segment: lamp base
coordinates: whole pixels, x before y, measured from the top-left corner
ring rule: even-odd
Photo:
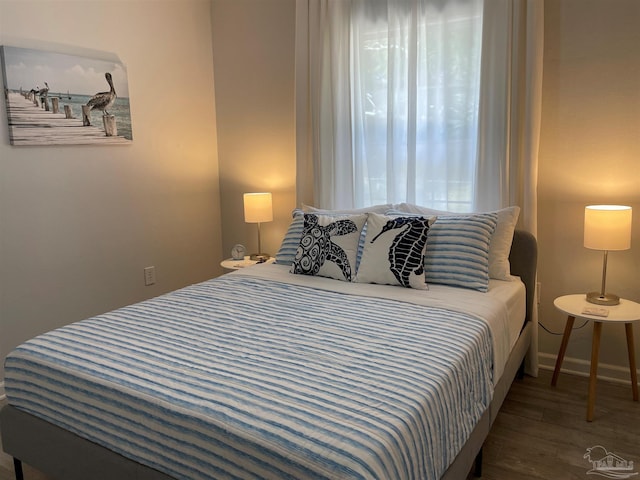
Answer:
[[[618,305],[620,302],[620,297],[617,295],[609,293],[589,292],[586,296],[587,302],[595,304],[609,306]]]
[[[270,254],[266,253],[255,253],[250,255],[250,260],[255,261],[259,262],[257,263],[262,263],[266,261],[271,257]]]

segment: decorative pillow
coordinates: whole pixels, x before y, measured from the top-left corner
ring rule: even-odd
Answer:
[[[279,249],[275,256],[275,264],[292,265],[304,228],[304,212],[300,209],[294,209],[292,213],[293,220],[290,224]]]
[[[304,214],[304,230],[291,267],[290,273],[323,276],[350,282],[356,276],[356,259],[361,233],[367,219],[367,214],[344,216],[333,216],[310,214]]]
[[[497,212],[464,216],[438,216],[430,231],[425,256],[426,282],[431,283],[444,284],[478,290],[484,292],[488,291],[489,275],[489,247],[492,235],[495,230],[498,217]]]
[[[509,281],[512,280],[510,269],[509,256],[514,233],[520,211],[520,207],[516,206],[513,206],[486,213],[496,213],[498,217],[496,228],[492,236],[489,249],[489,274],[490,278]],[[397,205],[396,212],[403,212],[403,214],[439,215],[456,216],[467,216],[473,214],[459,214],[452,212],[445,212],[407,203]]]
[[[371,283],[397,285],[424,290],[428,289],[424,273],[424,257],[430,223],[433,219],[423,217],[387,216],[374,213],[370,213],[367,223],[367,230],[364,250],[357,274],[356,281],[360,283]]]
[[[279,250],[276,254],[275,259],[275,263],[289,266],[293,263],[302,235],[304,227],[304,211],[301,209],[294,209],[292,213],[293,220],[289,226]],[[338,213],[341,212],[348,212],[350,211],[326,210],[321,210],[303,205],[303,207],[314,211],[306,213],[314,213],[319,215],[338,216],[346,216],[351,213]],[[366,222],[359,241],[358,250],[356,260],[356,271],[363,253],[366,229]],[[371,208],[384,208],[385,212],[390,205],[382,205]],[[365,213],[367,209],[356,209],[356,213]]]

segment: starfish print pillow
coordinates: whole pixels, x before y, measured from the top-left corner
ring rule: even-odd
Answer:
[[[395,285],[424,290],[428,289],[425,277],[424,264],[424,258],[427,242],[427,237],[433,218],[419,216],[415,217],[405,216],[389,216],[371,213],[368,219],[364,250],[355,282]]]
[[[356,272],[356,259],[360,237],[367,218],[367,214],[338,216],[319,215],[306,213],[304,217],[304,226],[302,236],[293,261],[290,272],[295,274],[314,275],[322,276],[349,282],[355,278]]]

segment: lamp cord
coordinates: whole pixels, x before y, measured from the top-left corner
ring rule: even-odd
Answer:
[[[538,321],[539,325],[548,333],[554,335],[560,336],[564,334],[563,332],[555,332],[546,327],[542,322]],[[589,321],[590,320],[585,320],[585,322],[581,325],[577,327],[572,328],[572,330],[577,330],[582,328],[586,326]]]

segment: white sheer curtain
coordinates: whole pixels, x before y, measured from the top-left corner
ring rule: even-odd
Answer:
[[[308,124],[304,125],[305,141],[301,143],[304,180],[301,184],[310,200],[309,187],[314,188],[313,202],[328,208],[347,208],[382,203],[412,202],[437,208],[464,211],[473,208],[482,29],[482,0],[447,1],[421,0],[355,0],[349,1],[299,1],[298,53],[307,56],[298,63],[298,97],[311,112],[297,111]]]
[[[537,194],[538,152],[541,112],[544,24],[544,13],[543,0],[485,0],[483,20],[483,58],[479,116],[477,169],[475,209],[479,211],[495,209],[511,205],[519,205],[521,209],[518,227],[537,235]],[[533,321],[535,325],[532,342],[526,364],[527,373],[538,376],[538,320],[537,305],[534,301]]]
[[[519,227],[537,234],[537,163],[541,99],[543,32],[543,0],[297,0],[296,57],[297,201],[326,208],[350,208],[382,203],[410,202],[449,211],[484,211],[518,204],[521,208]],[[537,328],[527,367],[528,373],[537,374]]]
[[[519,205],[522,209],[520,226],[535,234],[537,229],[536,187],[537,183],[537,164],[541,101],[544,22],[543,0],[484,0],[483,55],[478,130],[478,146],[475,210],[486,210],[500,208],[509,205]]]

